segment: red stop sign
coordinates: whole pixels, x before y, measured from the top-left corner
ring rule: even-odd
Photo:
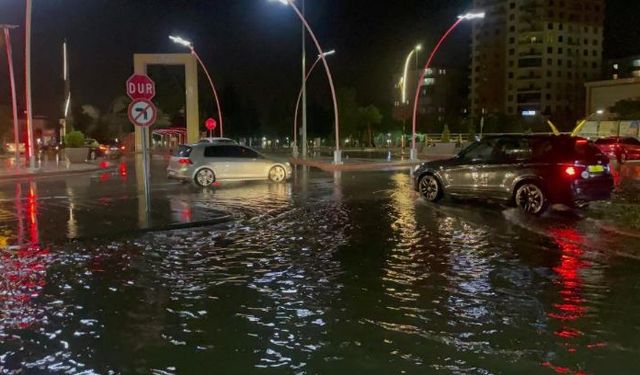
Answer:
[[[216,119],[210,118],[205,121],[205,127],[209,130],[211,131],[216,129],[217,125]]]
[[[141,99],[150,100],[156,95],[155,82],[146,75],[133,74],[126,82],[126,87],[127,95],[133,100],[137,100]]]

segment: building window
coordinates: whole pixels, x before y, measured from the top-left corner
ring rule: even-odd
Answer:
[[[510,4],[510,9],[515,9],[516,4],[513,2],[511,3]]]
[[[547,82],[546,87],[547,89],[551,89],[552,88],[552,84],[549,82]],[[550,74],[548,74],[549,78],[551,76],[551,72],[547,72]]]
[[[593,42],[593,46],[597,46],[598,44],[598,40],[595,40],[594,38]]]
[[[561,47],[559,48],[558,49],[558,54],[562,54],[563,52],[563,48]]]
[[[552,99],[552,95],[548,93],[546,95],[546,100],[550,100]]]
[[[553,23],[548,23],[548,30],[553,30],[554,26],[553,27]]]
[[[552,76],[552,72],[549,70],[547,70],[547,77],[551,77]],[[551,83],[546,84],[549,86],[550,84]]]
[[[512,56],[515,54],[515,50],[514,49],[510,49],[509,51],[509,55]]]
[[[509,32],[515,32],[516,30],[515,26],[511,26],[509,30],[511,31]]]
[[[513,72],[509,72],[508,74],[508,78],[510,79],[514,78],[514,74]]]
[[[598,56],[598,52],[597,50],[593,50],[592,55],[594,56],[592,57],[596,57]]]
[[[557,64],[559,65],[557,66],[561,66],[563,65],[563,61],[562,59],[558,59]]]
[[[558,42],[562,43],[564,39],[562,35],[558,36]]]
[[[552,52],[553,54],[553,48],[551,47],[547,47],[547,53],[551,54]]]
[[[515,38],[514,37],[510,37],[509,39],[509,43],[512,44],[516,43],[515,42]],[[497,34],[497,31],[496,32]]]
[[[595,69],[597,69],[597,63],[595,62],[592,63],[592,68]]]

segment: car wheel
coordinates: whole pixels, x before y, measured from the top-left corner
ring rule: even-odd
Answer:
[[[519,186],[515,195],[515,203],[523,212],[534,215],[540,215],[545,212],[548,204],[545,194],[540,186],[535,183],[528,182]]]
[[[196,176],[195,177],[195,181],[199,186],[204,187],[210,187],[215,181],[215,176],[212,170],[208,169],[209,168],[204,168],[197,172]]]
[[[436,202],[440,200],[443,196],[443,192],[440,184],[436,177],[432,175],[425,175],[420,179],[419,186],[419,192],[427,201],[432,202]]]
[[[269,179],[273,182],[280,182],[284,181],[286,177],[286,173],[285,169],[281,166],[274,166],[269,172]]]

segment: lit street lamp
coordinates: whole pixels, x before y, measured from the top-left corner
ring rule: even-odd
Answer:
[[[418,158],[416,143],[417,114],[420,94],[423,82],[435,55],[446,39],[463,21],[468,20],[481,19],[485,17],[485,12],[479,12],[477,13],[469,13],[459,16],[456,21],[442,36],[432,51],[422,72],[418,81],[415,95],[413,111],[412,147],[410,156],[411,160],[417,160]]]
[[[296,104],[294,118],[294,126],[293,130],[294,134],[293,147],[293,157],[298,157],[297,135],[298,127],[298,117],[299,109],[300,105],[306,85],[306,83],[316,67],[322,59],[324,55],[324,57],[329,56],[335,54],[335,50],[331,50],[320,55],[319,54],[317,58],[310,68],[304,79]]]
[[[342,160],[340,147],[339,128],[339,111],[337,101],[337,97],[331,71],[324,55],[324,52],[321,47],[315,34],[299,8],[295,4],[293,0],[269,0],[279,2],[285,5],[290,5],[291,7],[302,22],[310,35],[317,49],[324,66],[330,86],[332,97],[334,110],[335,124],[335,140],[336,144],[334,154],[334,164],[341,164]]]
[[[406,60],[403,72],[403,77],[401,91],[402,89],[402,103],[403,105],[407,103],[407,88],[409,65],[412,58],[415,53],[416,57],[416,64],[418,59],[417,54],[422,48],[422,45],[417,45],[409,54],[406,59]]]
[[[169,36],[170,40],[171,40],[175,43],[189,48],[192,54],[196,59],[202,68],[206,75],[210,84],[213,94],[217,108],[220,125],[220,136],[223,137],[223,118],[219,99],[212,77],[200,57],[197,53],[192,43],[180,37],[174,36]]]

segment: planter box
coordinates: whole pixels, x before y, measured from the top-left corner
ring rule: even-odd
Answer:
[[[69,162],[73,164],[80,164],[85,162],[87,158],[88,154],[88,148],[66,148],[65,150],[65,154]]]

